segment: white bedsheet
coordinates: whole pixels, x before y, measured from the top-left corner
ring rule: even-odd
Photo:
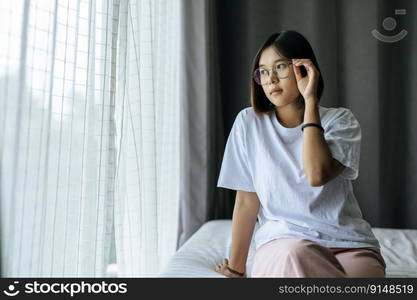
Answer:
[[[206,223],[177,251],[157,277],[185,277],[189,278],[200,277],[224,277],[214,271],[215,265],[220,262],[222,258],[229,257],[231,241],[231,220],[214,220]],[[387,265],[386,273],[388,277],[417,277],[417,230],[403,229],[372,228],[381,245],[381,251]],[[253,256],[255,252],[254,244],[252,239],[247,262],[247,273],[250,277]]]

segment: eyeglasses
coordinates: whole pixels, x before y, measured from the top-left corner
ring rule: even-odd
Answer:
[[[262,85],[270,84],[269,78],[272,70],[279,79],[284,79],[288,77],[290,68],[289,69],[289,65],[293,63],[290,61],[280,61],[275,64],[274,64],[273,68],[269,70],[265,68],[259,68],[255,70],[253,74],[253,78],[257,84]]]

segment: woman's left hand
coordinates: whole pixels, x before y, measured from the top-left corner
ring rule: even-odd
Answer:
[[[232,278],[240,278],[245,277],[233,273],[228,270],[227,267],[229,266],[229,262],[227,258],[224,258],[221,264],[216,265],[215,271],[227,277]]]
[[[297,83],[298,88],[305,101],[309,101],[311,99],[317,99],[317,89],[318,81],[320,74],[310,59],[292,59],[293,67]],[[301,74],[300,66],[304,66],[308,74],[303,78]]]

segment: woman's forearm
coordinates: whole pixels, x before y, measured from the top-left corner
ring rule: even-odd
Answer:
[[[245,199],[245,201],[241,201],[237,195],[233,213],[232,226],[232,242],[229,267],[240,272],[244,272],[249,249],[254,229],[256,222],[260,204],[259,205],[259,200],[256,195],[251,199]]]
[[[303,167],[309,181],[312,186],[318,186],[324,184],[325,179],[328,178],[327,174],[330,170],[332,166],[332,156],[328,145],[321,130],[316,127],[305,127],[303,135]],[[317,101],[317,100],[306,101],[304,119],[304,123],[314,123],[319,124],[321,123]]]

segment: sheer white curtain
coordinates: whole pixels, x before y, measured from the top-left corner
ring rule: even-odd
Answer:
[[[119,70],[116,112],[118,155],[116,188],[115,219],[116,246],[118,273],[120,277],[155,277],[176,249],[179,215],[179,128],[180,92],[179,88],[180,48],[180,1],[152,0],[128,1],[121,9],[123,16],[123,23],[120,27],[120,35]]]
[[[170,1],[84,0],[27,1],[0,1],[0,159],[1,276],[13,277],[105,277],[108,264],[114,260],[119,266],[119,274],[130,276],[151,276],[158,270],[158,266],[175,250],[178,197],[176,190],[178,155],[178,115],[176,105],[179,100],[174,77],[178,61],[169,61],[179,53],[174,38],[176,27],[175,2]],[[111,257],[111,244],[116,244],[116,258]],[[172,19],[164,21],[164,14]]]

